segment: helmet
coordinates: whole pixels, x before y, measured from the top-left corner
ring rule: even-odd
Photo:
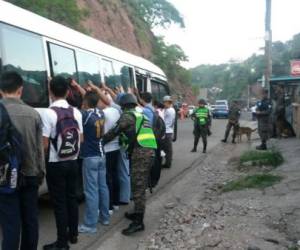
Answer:
[[[129,104],[133,104],[137,105],[137,100],[135,96],[131,94],[124,94],[124,95],[120,97],[119,105],[122,106]]]
[[[164,96],[163,98],[163,102],[172,102],[172,100],[171,96]]]
[[[206,101],[204,99],[200,99],[198,102],[199,104],[206,105]]]
[[[117,104],[120,104],[121,97],[125,95],[125,93],[120,93],[116,96],[116,100],[115,100]]]

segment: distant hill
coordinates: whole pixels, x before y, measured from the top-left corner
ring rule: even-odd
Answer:
[[[262,78],[265,66],[264,56],[255,54],[242,62],[236,62],[232,61],[224,64],[216,65],[200,65],[192,69],[191,68],[192,82],[194,86],[201,87],[205,87],[209,88],[216,87],[221,88],[223,91],[217,95],[217,98],[224,98],[230,100],[244,98],[247,92],[247,86],[257,83],[257,80]],[[273,76],[290,75],[290,60],[295,59],[300,59],[300,34],[296,34],[292,39],[284,43],[279,41],[272,43]]]

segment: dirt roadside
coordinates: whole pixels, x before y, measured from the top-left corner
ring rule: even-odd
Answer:
[[[172,187],[172,195],[164,200],[165,215],[161,218],[155,230],[132,249],[197,249],[201,250],[210,249],[231,249],[266,250],[297,249],[297,243],[300,237],[300,144],[298,139],[271,141],[273,145],[281,151],[285,159],[285,163],[271,172],[284,177],[281,182],[271,187],[261,190],[251,189],[226,193],[220,193],[220,186],[224,183],[245,174],[237,170],[233,165],[231,160],[253,146],[246,143],[235,145],[218,145],[206,159]]]

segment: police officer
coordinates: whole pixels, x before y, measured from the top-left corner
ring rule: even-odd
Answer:
[[[264,89],[262,91],[262,98],[257,104],[256,114],[258,122],[258,132],[261,139],[261,145],[256,147],[257,150],[267,150],[267,140],[269,139],[271,128],[271,120],[272,106],[270,101],[268,98],[268,90]]]
[[[200,137],[202,137],[203,147],[203,153],[206,153],[207,143],[207,137],[209,133],[209,127],[211,122],[211,118],[209,110],[206,106],[205,108],[206,102],[204,99],[200,99],[198,103],[199,107],[195,109],[191,117],[194,122],[194,132],[193,130],[194,138],[194,146],[191,152],[197,152],[197,147]]]
[[[238,132],[239,126],[239,122],[240,114],[241,112],[237,101],[233,101],[233,102],[229,110],[227,127],[226,128],[224,139],[223,138],[222,142],[226,143],[232,127],[233,127],[232,143],[235,143],[236,136]]]
[[[155,136],[147,118],[143,114],[136,111],[137,101],[135,97],[131,94],[124,94],[120,99],[119,103],[123,111],[123,112],[115,128],[112,129],[105,134],[103,140],[106,143],[119,135],[122,146],[126,147],[129,157],[131,165],[131,177],[134,207],[134,213],[125,213],[125,217],[133,221],[128,227],[122,231],[122,234],[128,236],[136,232],[145,230],[143,221],[145,210],[146,196],[145,192],[148,184],[149,173],[154,154],[154,151],[157,147]]]

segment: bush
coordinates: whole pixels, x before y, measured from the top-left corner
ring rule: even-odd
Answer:
[[[223,192],[226,192],[245,189],[250,188],[262,189],[273,185],[281,181],[282,177],[280,176],[268,174],[255,174],[257,175],[253,175],[240,178],[241,179],[231,181],[225,184],[222,189]]]
[[[273,150],[269,151],[265,151],[263,152],[257,151],[248,151],[243,154],[240,158],[240,164],[243,165],[247,165],[244,163],[246,163],[250,162],[252,166],[270,166],[277,167],[283,163],[284,161],[284,159],[282,155],[279,151]]]

